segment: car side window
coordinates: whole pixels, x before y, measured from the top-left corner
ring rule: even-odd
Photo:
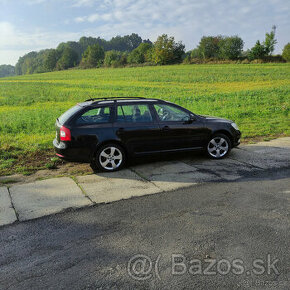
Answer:
[[[110,122],[111,109],[113,109],[110,107],[98,107],[100,108],[95,108],[88,111],[83,114],[77,119],[76,123],[77,125],[92,124],[97,124],[106,123]]]
[[[165,104],[155,104],[154,107],[157,113],[158,117],[160,121],[188,121],[190,118],[190,114],[174,106],[169,105]]]
[[[118,105],[117,112],[117,122],[122,122],[141,123],[152,122],[153,120],[150,110],[149,106],[145,104],[135,104],[133,105]]]

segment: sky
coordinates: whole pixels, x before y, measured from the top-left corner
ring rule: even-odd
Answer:
[[[60,42],[70,41],[76,41],[82,36],[102,37],[108,40],[117,35],[125,35],[133,33],[137,33],[144,39],[156,40],[158,35],[165,33],[184,43],[187,50],[195,48],[203,35],[239,35],[245,42],[244,49],[251,48],[258,39],[263,40],[266,32],[270,31],[273,25],[277,26],[276,35],[278,42],[274,53],[281,53],[284,45],[290,41],[290,0],[154,0],[26,0],[0,0],[0,64],[15,64],[21,56],[31,51],[36,51],[47,48],[56,48]]]

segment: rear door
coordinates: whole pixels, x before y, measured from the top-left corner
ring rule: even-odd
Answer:
[[[149,103],[126,103],[118,102],[116,109],[116,115],[115,120],[114,127],[116,134],[121,142],[125,145],[127,149],[129,154],[134,154],[138,155],[160,150],[159,137],[160,139],[160,129],[154,114],[152,112],[153,109]]]
[[[90,107],[80,113],[73,121],[73,125],[71,129],[72,139],[72,147],[74,151],[75,156],[79,155],[84,156],[90,157],[91,154],[95,149],[97,145],[105,140],[109,140],[113,138],[113,110],[114,112],[113,101],[111,105],[102,105],[94,107]]]
[[[189,149],[198,149],[203,147],[207,132],[204,126],[204,122],[196,116],[188,111],[181,108],[172,104],[160,103],[158,104],[154,104],[154,108],[158,117],[161,133],[160,137],[162,148],[165,151],[169,150],[169,151]]]

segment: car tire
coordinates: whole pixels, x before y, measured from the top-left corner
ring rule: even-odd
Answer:
[[[209,157],[213,159],[221,159],[225,157],[230,153],[232,145],[231,146],[231,142],[228,136],[227,136],[223,134],[220,133],[213,135],[208,142],[206,146],[206,152]]]
[[[97,169],[101,171],[108,172],[112,172],[120,170],[123,166],[124,166],[126,157],[124,149],[119,145],[114,143],[110,143],[102,146],[98,149],[91,163],[91,165],[94,170]]]

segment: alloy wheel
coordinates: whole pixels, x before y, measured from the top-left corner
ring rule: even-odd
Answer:
[[[122,164],[123,160],[123,155],[121,151],[118,148],[111,146],[103,149],[99,155],[99,162],[100,164],[104,169],[112,171],[117,169]]]
[[[229,145],[227,140],[221,137],[217,136],[215,137],[209,141],[207,148],[209,155],[215,158],[220,158],[226,155],[229,149]]]

